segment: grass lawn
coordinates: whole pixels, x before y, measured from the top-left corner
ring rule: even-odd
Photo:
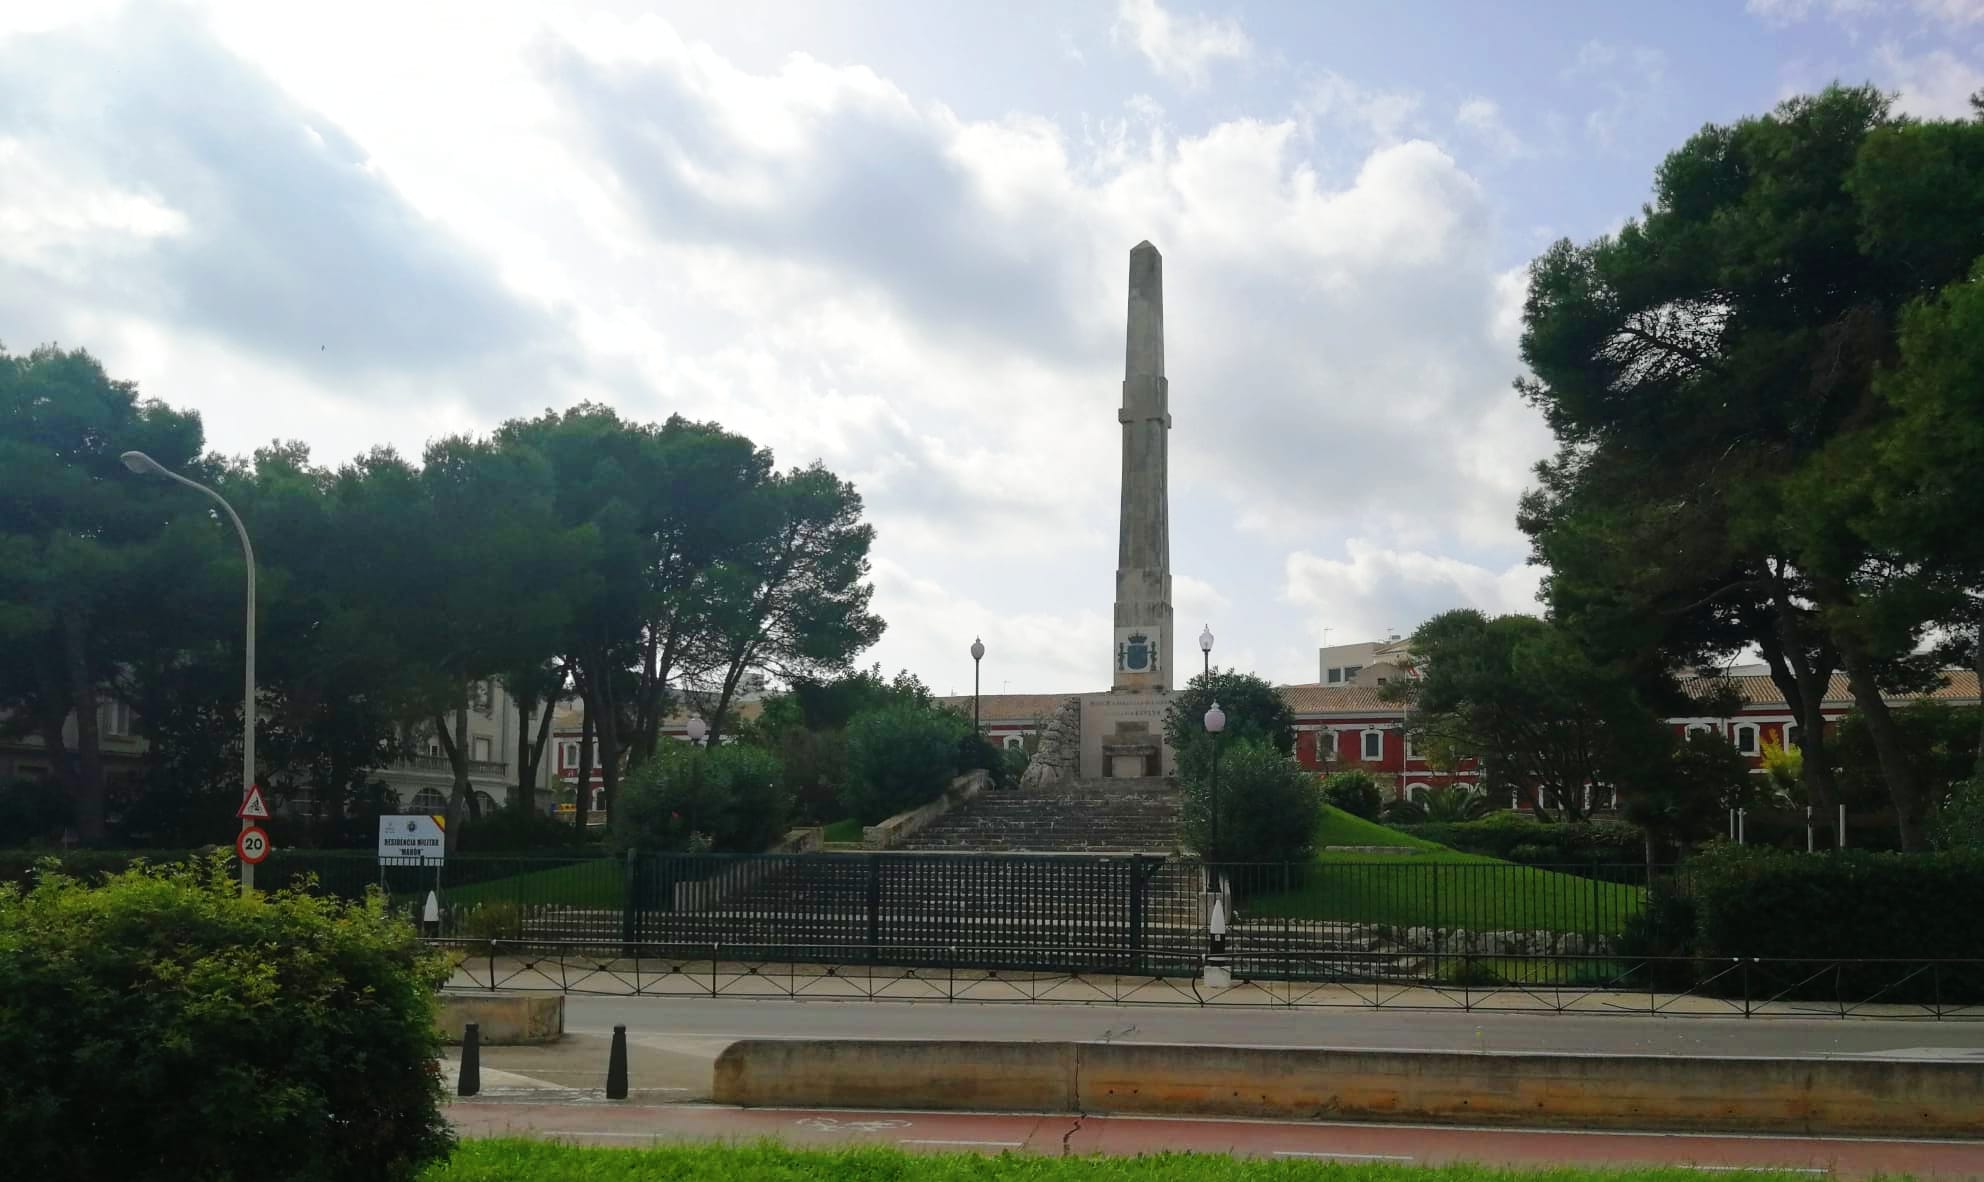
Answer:
[[[822,839],[827,842],[857,843],[863,841],[863,827],[857,818],[847,818],[825,826]]]
[[[1463,927],[1478,930],[1549,930],[1617,934],[1627,917],[1640,909],[1642,888],[1463,853],[1326,806],[1317,845],[1381,845],[1411,847],[1422,851],[1411,855],[1322,851],[1305,871],[1306,882],[1294,889],[1254,895],[1243,906],[1254,914],[1429,927]]]
[[[625,894],[625,869],[618,859],[596,858],[446,890],[450,907],[493,903],[548,904],[616,909],[623,906]]]
[[[1393,1164],[1255,1160],[1203,1154],[1164,1154],[1134,1157],[1047,1157],[1035,1155],[913,1154],[885,1147],[806,1152],[765,1145],[749,1147],[668,1147],[647,1149],[579,1147],[520,1140],[471,1140],[463,1142],[448,1161],[422,1171],[419,1182],[631,1182],[665,1178],[673,1182],[886,1182],[911,1179],[933,1182],[1106,1182],[1291,1182],[1298,1179],[1328,1179],[1340,1182],[1700,1182],[1702,1174],[1679,1168],[1600,1170],[1576,1168],[1526,1170],[1468,1165],[1427,1167]],[[1787,1180],[1800,1175],[1759,1172],[1746,1178]]]

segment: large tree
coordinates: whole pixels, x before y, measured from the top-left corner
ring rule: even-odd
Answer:
[[[1637,640],[1641,650],[1758,646],[1803,719],[1801,742],[1823,740],[1815,703],[1836,660],[1874,737],[1907,846],[1919,845],[1922,798],[1882,695],[1920,674],[1909,658],[1928,619],[1903,605],[1916,593],[1907,568],[1869,544],[1856,522],[1869,509],[1866,486],[1837,479],[1842,446],[1890,418],[1874,378],[1894,356],[1900,310],[1967,270],[1961,215],[1978,218],[1974,185],[1931,192],[1897,181],[1890,144],[1917,126],[1891,116],[1887,99],[1870,88],[1835,88],[1784,103],[1767,116],[1705,128],[1661,164],[1651,205],[1619,232],[1582,246],[1560,242],[1533,265],[1521,350],[1534,376],[1518,385],[1544,412],[1561,445],[1525,518],[1543,558],[1564,564],[1552,605],[1570,623],[1582,597],[1615,600],[1678,634]],[[1582,538],[1602,540],[1581,568],[1568,559]],[[1935,233],[1908,228],[1918,214],[1937,224]]]
[[[1638,768],[1663,754],[1664,726],[1638,693],[1633,677],[1592,659],[1566,631],[1546,621],[1522,614],[1489,618],[1469,608],[1434,616],[1416,631],[1411,642],[1419,675],[1411,685],[1412,706],[1422,722],[1481,760],[1490,791],[1525,790],[1533,812],[1545,819],[1581,820],[1589,813],[1593,789],[1623,786]]]
[[[868,609],[874,588],[866,580],[873,528],[862,521],[860,494],[819,464],[774,476],[760,485],[736,520],[745,532],[739,543],[715,562],[703,578],[695,652],[711,683],[707,715],[714,742],[746,672],[767,669],[788,679],[816,679],[848,669],[853,657],[879,639],[885,625]]]
[[[71,802],[78,833],[88,842],[106,835],[106,786],[97,712],[126,652],[127,625],[151,610],[161,539],[174,522],[204,516],[209,506],[178,489],[135,477],[118,459],[125,450],[143,450],[168,467],[200,474],[201,429],[197,417],[138,397],[134,383],[113,380],[90,354],[48,347],[20,356],[0,352],[0,647],[11,655],[0,666],[0,725],[38,735]],[[73,715],[76,740],[72,751],[64,731]],[[179,537],[198,537],[197,523]]]

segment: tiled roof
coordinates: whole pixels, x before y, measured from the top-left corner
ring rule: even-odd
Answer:
[[[1385,701],[1380,697],[1381,688],[1370,686],[1331,686],[1312,683],[1279,687],[1281,694],[1297,715],[1342,712],[1371,712],[1384,711],[1397,712],[1403,709],[1399,704]]]
[[[558,733],[575,733],[581,729],[585,710],[581,703],[575,702],[569,705],[562,705],[555,710],[553,718],[553,730]],[[733,704],[732,709],[736,718],[741,721],[753,720],[762,713],[761,700],[754,699]],[[678,729],[688,721],[689,715],[678,711],[662,721],[663,730]]]
[[[1072,694],[986,694],[979,697],[979,711],[981,723],[1031,723],[1051,717]],[[973,699],[970,695],[937,696],[936,703],[970,716]]]
[[[1938,700],[1957,702],[1976,702],[1978,698],[1978,678],[1973,670],[1950,670],[1945,672],[1943,684],[1927,694],[1888,694],[1883,696],[1890,702],[1907,702],[1926,697]],[[1745,675],[1723,679],[1733,685],[1744,703],[1751,706],[1786,706],[1785,697],[1770,676]],[[1842,673],[1833,673],[1825,697],[1825,703],[1851,706],[1852,697],[1847,677]],[[1694,690],[1703,687],[1705,683],[1698,679],[1687,683],[1687,688]]]

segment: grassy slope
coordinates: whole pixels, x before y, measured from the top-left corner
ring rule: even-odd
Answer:
[[[1563,1168],[1533,1171],[1465,1164],[1437,1167],[1374,1163],[1326,1163],[1245,1159],[1203,1154],[1162,1154],[1133,1157],[1048,1157],[1033,1155],[911,1154],[888,1147],[806,1152],[773,1146],[624,1148],[581,1147],[520,1140],[469,1140],[460,1145],[449,1160],[421,1172],[419,1182],[578,1182],[614,1182],[655,1179],[683,1182],[887,1182],[909,1178],[930,1182],[1104,1182],[1275,1182],[1327,1178],[1337,1182],[1617,1182],[1700,1182],[1701,1174],[1678,1168],[1601,1170]],[[1798,1175],[1758,1173],[1749,1178],[1788,1180]]]
[[[1507,929],[1618,932],[1627,916],[1638,910],[1642,896],[1640,888],[1511,863],[1485,856],[1463,853],[1326,806],[1317,845],[1383,845],[1412,847],[1423,851],[1413,855],[1319,852],[1302,888],[1253,897],[1248,908],[1256,914],[1414,926],[1464,927],[1482,931]]]
[[[824,827],[823,840],[827,842],[859,842],[863,840],[863,827],[857,818],[847,818],[828,825]]]
[[[455,888],[447,892],[450,906],[464,906],[488,903],[557,904],[580,907],[619,908],[624,904],[624,868],[618,860],[602,858],[539,870]]]

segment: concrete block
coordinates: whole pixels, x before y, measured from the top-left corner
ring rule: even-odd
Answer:
[[[1055,1043],[779,1039],[737,1041],[720,1053],[715,1064],[712,1099],[717,1103],[756,1107],[784,1106],[870,1108],[911,1107],[948,1110],[1071,1111],[1075,1108],[1077,1044]]]
[[[524,1045],[556,1042],[564,1034],[564,996],[560,994],[517,994],[466,992],[442,992],[436,1022],[447,1043],[460,1044],[466,1023],[479,1023],[480,1042],[484,1045]]]
[[[1816,1135],[1975,1136],[1984,1106],[1984,1074],[1975,1063],[1876,1059],[1760,1059],[1324,1050],[1117,1043],[1031,1043],[799,1039],[738,1041],[717,1058],[715,1101],[748,1106],[959,1109],[1383,1121]]]

